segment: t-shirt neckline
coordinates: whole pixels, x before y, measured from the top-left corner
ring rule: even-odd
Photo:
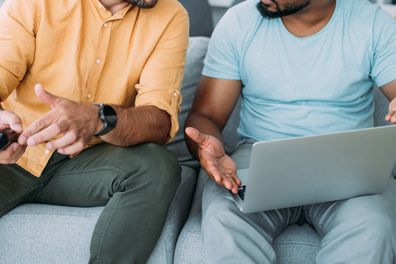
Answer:
[[[311,35],[303,37],[299,37],[290,32],[284,24],[281,18],[277,19],[280,24],[282,29],[286,34],[295,39],[298,40],[302,41],[312,39],[318,37],[326,31],[334,24],[339,11],[340,1],[336,0],[336,5],[332,15],[330,19],[324,27],[317,32]]]

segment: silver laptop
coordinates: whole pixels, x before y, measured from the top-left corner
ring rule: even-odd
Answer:
[[[324,135],[254,143],[252,150],[249,169],[238,170],[237,174],[242,182],[238,195],[234,195],[235,201],[242,212],[248,213],[317,203],[344,199],[358,196],[382,193],[389,178],[393,165],[396,160],[396,126],[379,127]]]

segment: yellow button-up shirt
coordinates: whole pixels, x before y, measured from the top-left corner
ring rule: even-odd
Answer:
[[[159,0],[157,5],[151,9],[140,9],[131,5],[113,15],[97,0],[6,0],[0,11],[0,98],[3,109],[16,113],[21,119],[24,128],[51,109],[35,96],[34,85],[39,82],[50,93],[75,101],[88,104],[97,102],[131,107],[147,105],[152,105],[169,113],[172,122],[170,134],[171,139],[178,130],[177,116],[180,103],[179,91],[183,74],[185,56],[188,43],[188,17],[186,12],[177,0]],[[18,164],[36,176],[41,174],[52,154],[43,144],[33,147],[28,147],[24,155],[18,160]]]

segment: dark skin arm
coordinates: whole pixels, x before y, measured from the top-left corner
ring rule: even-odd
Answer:
[[[207,77],[202,77],[195,100],[190,113],[186,120],[185,127],[186,139],[189,150],[194,156],[200,160],[201,165],[206,171],[211,178],[219,184],[230,190],[234,193],[238,193],[238,186],[240,182],[236,175],[236,166],[230,157],[225,153],[221,133],[239,98],[242,86],[241,81],[237,80],[231,80],[215,79]]]

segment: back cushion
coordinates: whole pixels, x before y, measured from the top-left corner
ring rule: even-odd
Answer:
[[[212,33],[213,29],[213,25],[210,4],[209,6],[208,0],[178,0],[185,8],[188,11],[190,20],[190,36],[203,36],[210,37]]]
[[[185,68],[184,78],[181,90],[181,94],[183,99],[179,116],[179,120],[180,128],[174,140],[169,144],[167,146],[177,157],[181,164],[192,167],[198,167],[199,163],[192,157],[187,148],[184,138],[184,124],[187,116],[191,108],[196,92],[197,87],[200,79],[203,66],[203,62],[206,54],[209,41],[208,37],[192,37],[190,39]]]

